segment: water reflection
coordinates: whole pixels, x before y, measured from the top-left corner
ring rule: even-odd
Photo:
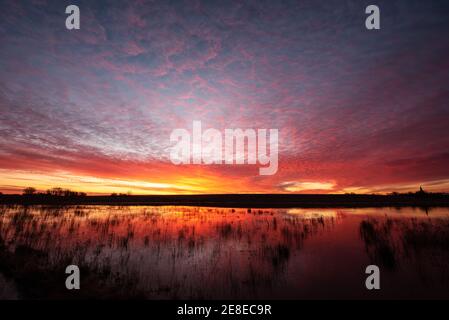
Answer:
[[[447,278],[449,269],[449,220],[440,218],[432,219],[419,219],[415,218],[403,219],[394,219],[387,217],[383,219],[377,219],[369,218],[362,221],[360,225],[360,234],[365,244],[366,250],[372,262],[389,269],[394,270],[402,264],[408,265],[413,264],[417,266],[418,275],[422,278],[426,278],[428,273],[426,269],[430,267],[436,269],[440,276]]]
[[[273,298],[362,297],[368,295],[363,287],[364,265],[375,263],[395,274],[395,279],[401,279],[396,273],[405,269],[404,282],[411,277],[433,280],[433,274],[447,274],[448,266],[442,260],[449,261],[449,213],[444,210],[428,216],[421,212],[403,211],[399,213],[391,209],[336,209],[247,209],[184,207],[51,206],[0,206],[0,287],[0,298],[154,298],[160,299],[185,298]],[[78,291],[65,290],[65,267],[70,264],[81,266],[82,289]],[[391,289],[386,288],[385,294],[395,297],[405,288],[401,281]],[[420,264],[421,268],[401,268],[410,265]],[[448,281],[439,282],[446,289]]]

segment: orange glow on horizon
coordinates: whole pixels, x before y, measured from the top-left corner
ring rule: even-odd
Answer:
[[[117,178],[75,174],[59,171],[51,173],[22,171],[0,170],[0,192],[7,194],[14,194],[21,193],[27,187],[34,187],[40,192],[56,187],[82,192],[92,195],[101,195],[115,193],[121,193],[139,195],[199,194],[251,193],[327,193],[331,194],[356,193],[364,194],[373,193],[383,194],[395,191],[400,192],[415,192],[420,184],[427,190],[433,192],[440,192],[449,188],[449,180],[434,181],[425,183],[396,184],[373,186],[345,187],[340,188],[336,182],[324,181],[288,181],[280,183],[271,180],[269,184],[256,186],[251,179],[242,178],[238,179],[232,176],[214,175],[198,167],[194,172],[187,171],[182,174],[170,172],[164,175],[155,175],[151,177],[125,177]]]

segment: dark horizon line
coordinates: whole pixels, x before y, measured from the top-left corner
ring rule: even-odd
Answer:
[[[414,193],[380,195],[382,194],[206,194],[184,195],[118,195],[114,196],[90,195],[58,196],[47,194],[15,195],[0,195],[0,204],[47,205],[149,205],[161,206],[165,205],[219,207],[252,208],[276,208],[309,207],[313,208],[328,207],[403,207],[407,206],[428,208],[433,207],[449,207],[449,193],[429,193],[422,191]]]

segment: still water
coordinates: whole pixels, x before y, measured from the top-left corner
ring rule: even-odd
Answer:
[[[436,208],[428,211],[412,208],[324,209],[247,209],[165,206],[158,207],[144,206],[0,206],[0,299],[69,298],[216,299],[300,299],[333,298],[449,298],[449,208]],[[379,265],[381,273],[381,290],[368,291],[365,287],[365,267],[371,264]],[[71,264],[77,264],[81,271],[81,289],[68,291],[65,287],[65,267]]]

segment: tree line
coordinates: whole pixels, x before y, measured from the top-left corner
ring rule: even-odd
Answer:
[[[87,195],[85,192],[79,192],[73,191],[69,189],[65,189],[58,187],[49,189],[44,192],[37,192],[37,190],[33,187],[28,187],[24,189],[22,194],[25,196],[43,195],[57,197],[83,197]]]

